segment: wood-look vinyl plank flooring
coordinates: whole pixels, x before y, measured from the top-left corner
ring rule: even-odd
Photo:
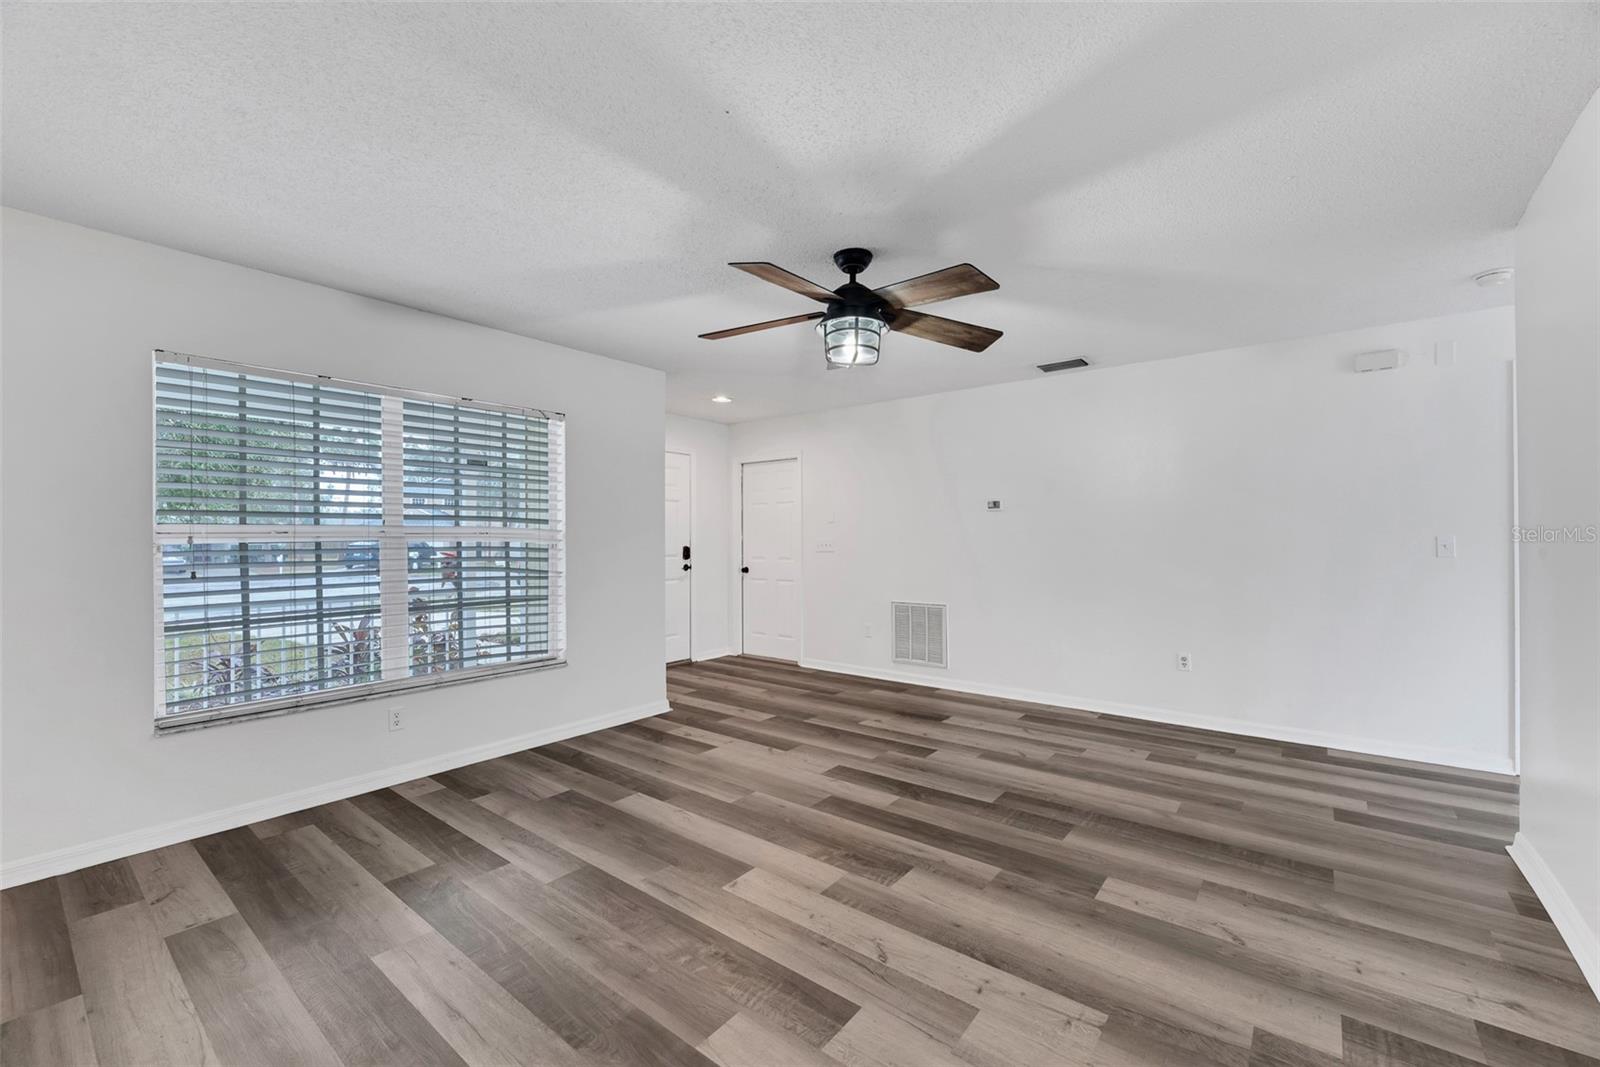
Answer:
[[[1600,1003],[1504,849],[1517,825],[1515,778],[810,670],[747,656],[668,667],[669,713],[8,890],[0,898],[0,1061],[12,1065],[385,1064],[724,1067],[1191,1067],[1600,1066]]]

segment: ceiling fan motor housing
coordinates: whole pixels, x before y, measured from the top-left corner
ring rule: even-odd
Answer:
[[[864,272],[871,263],[873,256],[869,250],[863,248],[851,247],[834,252],[833,259],[836,265],[841,271],[851,275],[853,280],[854,275]]]
[[[884,299],[865,285],[852,280],[834,291],[836,299],[827,304],[826,318],[831,319],[841,316],[863,316],[876,318],[888,323],[892,318],[892,309]]]

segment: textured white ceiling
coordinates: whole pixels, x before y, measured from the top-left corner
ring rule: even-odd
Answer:
[[[1600,77],[1595,4],[1022,4],[579,4],[4,4],[3,199],[16,207],[661,368],[673,411],[731,421],[1028,377],[1035,363],[1083,355],[1101,366],[1506,303],[1510,292],[1473,287],[1470,274],[1511,260],[1510,228]],[[879,254],[863,281],[877,285],[969,260],[1001,282],[1001,290],[924,309],[1007,331],[983,356],[893,335],[877,368],[827,374],[816,335],[805,325],[711,343],[696,333],[815,309],[815,304],[726,267],[726,260],[771,260],[832,287],[841,281],[828,256],[853,243]]]

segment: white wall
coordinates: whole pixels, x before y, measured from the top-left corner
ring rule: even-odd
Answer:
[[[664,379],[658,372],[328,289],[9,210],[3,214],[3,545],[0,722],[5,877],[14,882],[199,833],[324,799],[326,790],[372,788],[469,749],[480,755],[538,733],[570,734],[595,720],[656,710],[663,699],[660,564]],[[372,382],[563,410],[568,414],[569,667],[404,695],[408,728],[391,734],[384,726],[384,700],[153,738],[150,351],[155,347]]]
[[[692,530],[694,560],[691,589],[691,656],[698,660],[729,654],[733,650],[728,627],[728,602],[733,563],[730,553],[728,462],[729,429],[728,425],[668,414],[665,421],[665,447],[669,450],[688,453],[693,457],[691,494]]]
[[[1513,315],[1505,309],[733,426],[732,461],[799,453],[803,470],[805,663],[1499,771],[1511,767],[1510,373]],[[892,599],[949,603],[949,670],[894,668],[886,632]],[[1353,374],[1352,355],[1389,346],[1409,350],[1409,363],[1397,371]],[[1455,536],[1459,558],[1435,559],[1435,535]],[[916,359],[911,345],[890,342],[884,359]],[[1437,366],[1434,345],[1452,343],[1454,364]],[[1174,669],[1179,651],[1193,654],[1191,674]],[[819,539],[834,543],[835,553],[814,552]]]
[[[1513,852],[1596,988],[1600,990],[1600,697],[1600,543],[1583,539],[1525,542],[1520,546],[1521,748],[1522,769],[1521,826]],[[1524,527],[1594,527],[1600,523],[1600,267],[1600,99],[1592,99],[1532,199],[1517,231],[1517,288],[1519,520]]]

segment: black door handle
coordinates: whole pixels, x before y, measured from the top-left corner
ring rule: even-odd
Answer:
[[[692,569],[692,565],[688,563],[684,563],[682,566],[682,571],[689,571]]]
[[[748,574],[751,569],[747,566],[742,566],[739,571],[743,574]]]

